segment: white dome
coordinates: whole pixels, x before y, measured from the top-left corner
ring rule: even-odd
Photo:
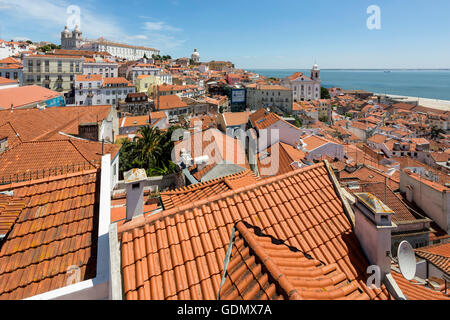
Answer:
[[[69,36],[70,33],[67,26],[65,26],[63,33],[66,34],[68,34]]]
[[[196,56],[194,57],[200,57],[199,53],[196,48],[195,50],[194,48],[194,52],[192,53],[192,57]]]
[[[314,70],[319,70],[319,68],[317,64],[314,64],[313,69]]]

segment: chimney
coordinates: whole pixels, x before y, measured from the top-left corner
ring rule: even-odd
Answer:
[[[146,173],[144,169],[138,169],[136,168],[124,173],[124,178],[126,186],[127,195],[126,196],[126,221],[129,221],[139,216],[143,215],[144,195],[144,183],[147,178]]]
[[[391,263],[390,259],[391,253],[391,229],[398,227],[391,221],[392,215],[395,213],[381,201],[371,193],[354,193],[356,201],[354,205],[355,223],[355,233],[361,245],[363,250],[371,265],[376,265],[380,267],[381,275],[381,280],[384,281],[387,274],[389,274],[391,269]]]

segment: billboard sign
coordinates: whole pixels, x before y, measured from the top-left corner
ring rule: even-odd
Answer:
[[[239,103],[245,103],[246,101],[246,90],[244,89],[239,89],[233,88],[231,94],[231,102],[232,104]]]

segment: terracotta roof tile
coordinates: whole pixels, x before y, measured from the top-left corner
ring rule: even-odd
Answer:
[[[11,229],[25,205],[24,201],[21,199],[15,198],[11,196],[8,196],[4,194],[0,194],[0,235],[6,235]]]
[[[185,204],[142,219],[135,219],[119,227],[122,259],[123,290],[125,299],[216,299],[223,270],[223,262],[233,226],[237,221],[243,221],[260,228],[262,232],[282,241],[291,246],[334,268],[336,273],[350,282],[350,286],[344,285],[342,291],[336,290],[336,297],[345,297],[347,293],[355,292],[353,286],[357,287],[372,299],[386,299],[390,298],[385,288],[371,290],[365,284],[368,263],[344,213],[341,202],[336,194],[325,165],[321,163],[264,180],[250,186],[230,191],[195,202]],[[325,198],[330,200],[315,207],[310,204],[311,199]],[[304,183],[308,180],[313,191],[309,192]],[[320,208],[321,219],[314,218]],[[338,281],[333,279],[331,289]]]
[[[245,112],[227,112],[223,113],[223,117],[225,121],[226,126],[237,126],[245,124],[247,124],[249,118],[250,112],[249,112],[243,111]]]
[[[34,179],[50,175],[54,175],[71,172],[76,172],[96,168],[100,164],[102,153],[102,143],[72,139],[70,140],[40,141],[22,143],[13,148],[9,149],[0,155],[0,184],[3,178],[12,178],[17,175],[17,181]],[[120,148],[113,144],[105,144],[105,153],[110,153],[112,160]]]
[[[396,283],[397,283],[401,290],[408,300],[450,300],[449,296],[443,293],[424,286],[415,281],[409,281],[404,278],[400,273],[393,271],[391,273]]]
[[[80,268],[81,281],[95,277],[96,259],[96,244],[95,223],[98,212],[98,198],[96,194],[98,180],[97,169],[80,173],[0,187],[0,191],[13,190],[15,198],[21,199],[26,207],[21,211],[0,250],[0,299],[21,299],[65,286],[69,277],[68,268],[73,265]]]
[[[73,135],[78,135],[78,127],[80,123],[103,121],[107,117],[111,110],[111,106],[100,106],[57,107],[53,107],[40,110],[35,108],[31,109],[18,109],[11,112],[8,110],[0,110],[0,127],[6,123],[9,122],[22,141],[50,140],[50,138],[62,139],[65,137],[57,133],[61,131]],[[28,129],[33,127],[33,130]]]
[[[302,253],[300,249],[290,246],[283,241],[263,233],[260,229],[239,221],[236,225],[237,233],[229,266],[228,264],[226,281],[221,289],[221,299],[228,300],[242,299],[246,300],[275,299],[309,299],[320,300],[349,299],[354,300],[369,299],[369,296],[362,291],[358,282],[354,280],[350,282],[344,273],[338,270],[337,264],[325,264],[307,254]]]
[[[237,189],[243,186],[252,184],[258,181],[258,178],[249,170],[244,170],[242,172],[224,177],[207,181],[170,191],[162,192],[161,195],[161,199],[165,210],[182,205],[186,203],[196,201],[220,194],[227,191]]]
[[[181,98],[176,95],[166,95],[164,96],[160,96],[156,99],[155,100],[155,106],[158,111],[163,110],[178,108],[184,108],[189,106],[181,99]]]
[[[424,247],[416,249],[415,250],[416,255],[427,260],[440,269],[446,273],[450,275],[450,242],[448,243],[440,244],[427,247]]]
[[[8,88],[0,90],[0,109],[11,109],[11,105],[16,108],[29,105],[35,103],[48,100],[62,95],[63,94],[37,85],[32,85],[30,86],[25,86],[12,88]]]
[[[267,148],[264,152],[258,153],[257,158],[257,162],[259,174],[264,177],[278,175],[283,174],[299,168],[292,163],[297,162],[305,158],[305,154],[303,152],[292,146],[281,142],[279,142]]]

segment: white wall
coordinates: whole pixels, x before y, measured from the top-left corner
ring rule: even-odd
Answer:
[[[442,192],[435,189],[406,174],[405,172],[401,171],[400,184],[400,190],[407,193],[408,200],[412,200],[416,204],[432,219],[443,229],[450,233],[450,193],[448,190]],[[406,186],[411,186],[412,190],[409,188]]]

